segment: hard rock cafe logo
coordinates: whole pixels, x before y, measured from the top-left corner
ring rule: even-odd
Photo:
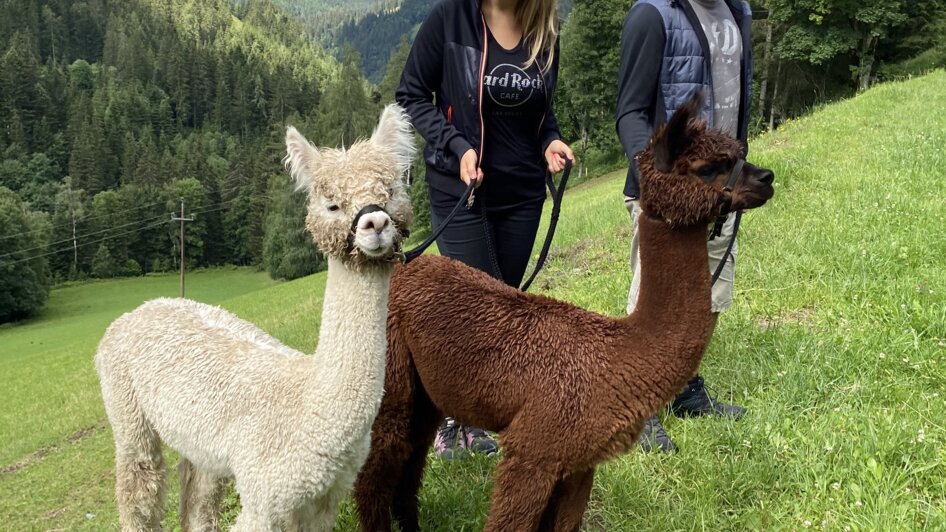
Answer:
[[[531,77],[523,70],[515,65],[505,63],[496,66],[489,74],[484,76],[483,82],[491,99],[497,104],[504,107],[517,107],[527,102],[534,92],[543,90],[544,84],[541,76]]]

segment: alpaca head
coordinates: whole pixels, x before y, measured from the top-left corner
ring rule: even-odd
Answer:
[[[687,104],[676,112],[668,123],[657,130],[646,149],[639,154],[637,158],[641,184],[641,210],[654,218],[663,220],[674,227],[681,227],[705,224],[718,216],[732,211],[756,208],[764,204],[774,193],[772,183],[774,176],[770,170],[745,163],[731,191],[725,188],[726,182],[741,156],[742,147],[738,141],[721,131],[709,128],[698,116],[704,97],[699,91],[690,98]]]
[[[284,161],[296,183],[297,188],[308,193],[308,210],[306,225],[315,242],[325,255],[341,260],[352,267],[359,268],[367,265],[393,262],[397,257],[402,236],[408,234],[412,216],[411,207],[404,179],[415,154],[414,138],[409,120],[403,109],[392,103],[383,110],[379,123],[370,139],[358,141],[348,149],[317,149],[293,127],[288,127],[286,136],[287,154]]]

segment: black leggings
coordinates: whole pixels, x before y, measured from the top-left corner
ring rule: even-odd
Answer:
[[[544,203],[544,197],[510,206],[494,207],[487,197],[486,217],[502,281],[515,288],[521,284],[535,240]],[[474,206],[470,210],[463,207],[437,239],[438,249],[442,255],[453,258],[496,277],[490,256],[487,240],[487,226],[483,224],[482,213],[483,194],[477,190]],[[431,208],[432,227],[438,227],[458,202],[459,197],[428,186]]]

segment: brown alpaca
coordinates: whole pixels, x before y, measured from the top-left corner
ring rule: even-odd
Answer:
[[[404,532],[418,530],[417,497],[428,450],[443,414],[459,422],[500,432],[504,455],[497,467],[487,531],[578,530],[598,464],[628,450],[641,431],[644,420],[668,402],[695,373],[714,328],[707,263],[707,224],[724,211],[760,207],[773,195],[771,172],[746,163],[732,192],[722,186],[742,151],[737,141],[692,119],[702,101],[695,96],[654,138],[638,159],[642,184],[640,232],[642,281],[639,303],[632,315],[619,319],[599,315],[544,296],[523,293],[455,260],[423,255],[395,272],[390,295],[385,392],[373,429],[370,455],[356,481],[355,496],[363,531],[390,531],[392,516]]]

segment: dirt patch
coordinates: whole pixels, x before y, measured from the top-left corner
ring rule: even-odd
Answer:
[[[67,513],[69,508],[63,506],[62,508],[54,509],[47,512],[43,514],[42,518],[47,521],[53,520]]]
[[[802,308],[789,311],[779,315],[771,317],[762,317],[757,320],[758,327],[763,330],[767,330],[775,328],[782,325],[798,325],[807,327],[811,327],[814,321],[815,309],[811,307],[802,307]]]
[[[15,473],[24,469],[40,461],[48,455],[58,450],[65,445],[74,445],[79,443],[94,434],[105,429],[106,422],[102,421],[94,425],[79,430],[73,433],[68,435],[58,442],[41,448],[27,456],[16,462],[0,469],[0,476]]]

